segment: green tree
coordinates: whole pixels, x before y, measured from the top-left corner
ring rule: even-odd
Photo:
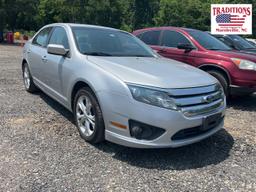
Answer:
[[[18,10],[17,13],[16,24],[13,26],[17,29],[21,29],[29,31],[30,30],[34,30],[37,26],[36,16],[37,14],[37,10],[39,2],[34,0],[20,0],[16,1],[16,6]]]
[[[206,4],[203,0],[161,0],[160,3],[160,7],[157,15],[155,18],[156,25],[167,25],[181,27],[187,27],[198,28],[204,30],[209,30],[210,20],[210,4]]]
[[[5,23],[5,5],[3,0],[0,0],[0,33],[2,33],[4,29]],[[1,36],[0,38],[1,40]]]
[[[93,24],[120,28],[128,31],[151,26],[166,26],[166,25],[182,27],[189,27],[204,30],[210,30],[210,9],[211,3],[253,3],[253,34],[256,38],[256,0],[0,0],[0,32],[6,29],[12,30],[16,29],[35,30],[49,23],[62,22],[71,22]]]
[[[96,0],[98,1],[90,0],[40,0],[38,8],[39,12],[38,17],[38,23],[41,25],[57,22],[73,22],[93,24],[108,26],[117,27],[117,28],[121,27],[123,21],[124,13],[124,8],[127,1],[123,0],[116,1],[112,0]]]
[[[39,2],[38,9],[37,21],[38,25],[42,26],[48,24],[58,22],[62,22],[62,17],[60,14],[62,8],[63,10],[63,6],[65,1],[63,0],[40,0]]]
[[[3,32],[3,28],[6,28],[13,31],[18,28],[28,30],[30,30],[36,27],[36,21],[34,16],[37,14],[37,7],[38,1],[30,0],[0,0],[0,31],[1,29]]]
[[[253,5],[253,36],[256,37],[256,0],[161,0],[158,12],[154,19],[156,25],[161,26],[167,25],[172,26],[185,27],[194,28],[202,30],[210,30],[210,8],[211,4],[225,3],[233,4],[231,3],[238,4],[244,4],[248,3]]]
[[[160,0],[134,0],[132,9],[131,10],[133,13],[133,28],[136,29],[137,29],[154,25],[154,21],[153,19],[156,14],[157,14],[159,7]]]
[[[123,11],[123,4],[126,2],[123,0],[118,1],[108,0],[100,0],[96,1],[92,0],[89,0],[88,5],[87,12],[88,10],[89,15],[87,15],[88,17],[87,23],[91,24],[95,24],[99,25],[108,26],[119,28],[121,27],[124,9]]]

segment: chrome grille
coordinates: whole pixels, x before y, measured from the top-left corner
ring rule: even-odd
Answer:
[[[194,88],[178,89],[173,89],[169,91],[169,95],[174,101],[177,106],[180,110],[185,116],[190,117],[210,113],[224,106],[225,102],[225,97],[222,89],[220,85],[219,84],[215,84],[213,85],[207,86]]]

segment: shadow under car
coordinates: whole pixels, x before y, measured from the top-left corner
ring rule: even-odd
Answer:
[[[217,164],[223,161],[229,157],[229,153],[232,148],[234,141],[233,137],[224,129],[223,129],[218,132],[212,136],[200,142],[186,146],[178,148],[150,149],[141,149],[131,148],[119,145],[112,143],[106,141],[102,143],[94,145],[97,149],[107,153],[111,154],[113,158],[123,162],[125,162],[133,166],[151,169],[172,170],[183,170],[204,167],[204,166]],[[40,91],[39,95],[47,104],[74,124],[73,117],[72,113],[65,108],[57,102],[45,94]]]

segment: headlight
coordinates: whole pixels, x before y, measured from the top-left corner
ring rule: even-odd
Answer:
[[[148,88],[141,87],[132,85],[128,85],[129,88],[134,99],[141,102],[152,105],[168,109],[176,110],[178,109],[173,99],[169,97],[168,93],[163,91],[156,90]]]
[[[256,72],[256,63],[253,62],[248,60],[241,59],[235,58],[231,58],[234,63],[241,69],[251,70],[255,70]]]

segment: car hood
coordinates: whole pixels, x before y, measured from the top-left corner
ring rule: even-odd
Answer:
[[[216,83],[216,79],[211,76],[205,72],[200,70],[196,68],[180,62],[160,57],[156,58],[152,57],[107,57],[87,56],[88,60],[90,61],[116,76],[123,81],[127,83],[138,84],[162,88],[183,88],[203,86],[210,85]]]
[[[249,60],[256,62],[256,59],[255,54],[242,51],[237,51],[234,50],[230,51],[209,51],[213,54],[221,56],[228,58],[237,58]]]
[[[240,50],[240,52],[248,54],[251,54],[256,55],[256,49],[247,49],[245,50]]]

